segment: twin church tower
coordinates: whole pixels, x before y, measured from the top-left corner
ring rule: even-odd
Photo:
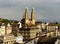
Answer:
[[[33,26],[35,25],[35,12],[33,7],[31,13],[31,18],[29,18],[28,14],[29,16],[28,8],[26,8],[25,11],[22,21],[23,26]],[[24,24],[25,24],[26,25],[24,25]]]

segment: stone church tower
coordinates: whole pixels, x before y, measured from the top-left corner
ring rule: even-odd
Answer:
[[[28,13],[28,8],[26,8],[25,11],[25,25],[28,26],[29,26],[30,23]]]
[[[33,7],[31,14],[31,18],[29,18],[28,14],[29,16],[28,8],[26,8],[25,11],[23,18],[21,21],[22,25],[22,27],[28,27],[36,25],[35,24],[35,12]]]
[[[26,8],[25,11],[22,21],[23,25],[21,25],[25,27],[29,26],[30,23],[28,14],[29,12],[28,13],[28,8]]]
[[[35,25],[35,12],[33,7],[31,14],[31,24],[34,25]]]

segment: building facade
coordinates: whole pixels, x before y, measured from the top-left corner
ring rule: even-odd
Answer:
[[[35,13],[34,8],[33,8],[31,13],[31,17],[27,16],[29,15],[28,8],[26,8],[25,11],[25,13],[22,20],[21,21],[22,27],[18,30],[20,30],[20,34],[22,34],[24,38],[24,40],[27,40],[27,41],[36,37],[36,35],[40,30],[38,29],[41,29],[37,26],[36,26]],[[30,39],[28,39],[28,38],[29,38]]]
[[[7,35],[1,36],[0,37],[0,44],[14,44],[16,41],[14,35],[10,34]]]
[[[55,23],[49,23],[47,26],[47,33],[48,31],[47,36],[53,37],[57,37],[58,35],[58,25]]]
[[[8,23],[7,25],[3,23],[2,23],[0,27],[0,36],[3,35],[4,35],[12,33],[12,26]]]

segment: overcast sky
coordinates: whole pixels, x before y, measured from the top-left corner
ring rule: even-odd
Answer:
[[[5,18],[15,20],[21,20],[24,14],[24,11],[27,6],[29,10],[29,15],[30,15],[32,7],[33,9],[34,7],[35,11],[36,19],[41,20],[41,19],[50,20],[54,20],[59,21],[60,19],[60,0],[0,0],[0,16],[1,18]]]

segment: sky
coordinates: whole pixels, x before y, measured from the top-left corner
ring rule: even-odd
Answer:
[[[36,19],[39,20],[45,20],[56,21],[60,21],[60,0],[0,0],[0,18],[4,18],[14,20],[21,20],[23,18],[24,12],[26,7],[28,7],[29,13],[29,17],[31,13],[31,9],[34,8],[35,10]]]

